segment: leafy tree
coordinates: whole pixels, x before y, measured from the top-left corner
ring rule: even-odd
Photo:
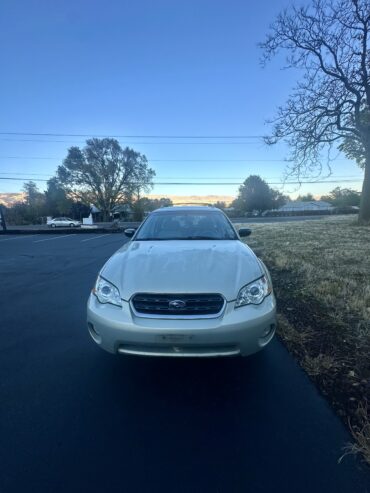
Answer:
[[[347,188],[336,187],[328,195],[320,197],[321,199],[330,203],[334,206],[339,207],[343,207],[360,206],[360,200],[361,196],[360,192]]]
[[[39,190],[36,183],[32,181],[24,182],[23,190],[24,194],[24,204],[17,204],[15,210],[16,214],[20,221],[20,224],[27,223],[36,223],[41,222],[41,218],[45,213],[45,197]]]
[[[213,206],[222,210],[226,208],[226,203],[223,201],[217,201],[217,202],[213,204]]]
[[[134,221],[142,221],[144,217],[145,213],[145,207],[143,201],[143,199],[139,199],[135,201],[132,206],[133,218]]]
[[[72,202],[69,211],[68,215],[72,217],[81,221],[84,217],[88,217],[90,213],[91,207],[78,201],[76,202]]]
[[[255,210],[261,212],[270,209],[277,209],[291,199],[278,191],[269,187],[269,186],[262,178],[257,175],[250,175],[240,187],[238,197],[232,202],[231,207],[235,210],[230,214],[237,216],[246,212],[251,212]]]
[[[70,215],[71,210],[73,202],[72,200],[68,198],[65,190],[59,182],[57,177],[53,177],[47,181],[47,189],[45,192],[45,205],[47,214],[53,216]]]
[[[149,207],[153,209],[150,210],[154,210],[158,208],[164,207],[168,207],[173,206],[173,204],[172,200],[166,197],[163,197],[159,199],[149,199]]]
[[[287,201],[287,197],[284,196],[279,192],[269,187],[269,186],[259,175],[250,175],[239,188],[239,195],[237,199],[233,201],[232,206],[238,211],[242,213],[245,212],[250,212],[254,210],[261,212],[272,208],[276,208],[282,205]]]
[[[289,201],[290,201],[290,197],[282,194],[282,193],[274,189],[270,189],[271,196],[272,200],[272,209],[277,209],[285,204]]]
[[[242,214],[246,212],[245,208],[245,204],[239,194],[238,197],[232,201],[231,206],[230,206],[232,210],[228,212],[228,215],[233,217],[237,217]]]
[[[24,198],[26,205],[32,208],[40,207],[43,203],[43,195],[39,190],[36,183],[32,181],[27,181],[29,182],[25,182],[23,186]]]
[[[7,230],[5,214],[5,212],[4,212],[6,208],[1,203],[0,206],[0,227],[5,231]]]
[[[370,0],[312,0],[310,4],[303,7],[293,6],[281,13],[271,27],[270,32],[262,46],[264,51],[263,62],[268,61],[281,51],[287,52],[288,67],[303,70],[303,76],[285,105],[279,108],[273,127],[272,135],[265,140],[272,144],[284,139],[292,148],[290,172],[300,178],[322,171],[322,152],[337,145],[348,157],[355,158],[365,169],[359,217],[360,221],[370,221],[370,51],[369,47],[370,19]]]
[[[9,224],[18,225],[33,224],[41,221],[40,215],[36,212],[34,208],[29,207],[25,202],[16,202],[11,207],[7,208],[6,213],[6,219]]]
[[[308,202],[315,201],[315,199],[313,195],[310,193],[308,193],[304,195],[300,195],[297,197],[297,201]]]
[[[271,190],[267,183],[261,178],[257,175],[250,175],[244,182],[239,189],[239,195],[244,203],[244,210],[249,212],[255,210],[262,211],[272,208],[272,203]]]
[[[131,198],[134,193],[147,192],[152,188],[152,180],[155,175],[154,170],[149,167],[145,156],[127,147],[123,150],[117,140],[108,138],[100,139],[94,138],[86,141],[86,145],[82,150],[78,147],[71,147],[62,165],[58,167],[57,176],[59,181],[69,195],[87,204],[94,203],[102,212],[105,221],[113,207],[120,202],[124,202]]]
[[[132,206],[135,221],[141,221],[146,213],[150,212],[162,207],[166,207],[174,205],[170,199],[165,197],[158,199],[151,199],[147,197],[142,197],[134,202]]]

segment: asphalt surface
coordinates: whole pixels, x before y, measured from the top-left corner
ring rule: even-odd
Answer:
[[[344,427],[277,339],[261,353],[246,359],[186,360],[114,356],[104,352],[91,341],[85,324],[85,304],[98,271],[108,257],[126,240],[122,235],[4,236],[0,238],[1,306],[0,383],[0,493],[117,492],[210,492],[357,493],[370,491],[370,470],[352,457],[347,457],[339,464],[342,448],[350,438]]]
[[[69,226],[63,227],[52,228],[46,224],[33,224],[31,225],[7,225],[7,229],[12,231],[17,230],[33,230],[55,232],[59,232],[63,230],[70,230],[77,232],[82,229],[79,227],[70,228]],[[114,222],[99,222],[93,224],[99,228],[104,228],[111,229]],[[126,222],[122,221],[118,224],[122,227],[139,226],[141,222]]]
[[[231,222],[236,223],[265,223],[286,222],[290,222],[312,220],[321,220],[328,217],[328,215],[307,215],[303,216],[292,216],[270,217],[244,217],[230,218]],[[20,226],[8,225],[8,230],[15,230],[19,229],[24,230],[46,230],[50,231],[51,228],[45,224],[40,224],[36,225],[30,225]],[[140,225],[140,222],[125,222],[121,221],[120,224],[121,227],[136,227]],[[112,222],[108,222],[104,223],[95,223],[100,228],[108,228],[112,226]],[[68,227],[66,228],[57,227],[57,232],[65,229],[72,229]]]

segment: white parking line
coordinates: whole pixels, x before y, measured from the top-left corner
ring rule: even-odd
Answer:
[[[28,238],[36,236],[35,234],[31,235],[25,235],[13,237],[2,239],[0,239],[0,242],[19,239],[26,238]]]
[[[35,243],[43,242],[45,241],[49,241],[57,239],[59,239],[67,237],[75,236],[77,234],[66,234],[68,235],[63,235],[50,238],[43,239],[41,240],[37,240],[33,242]]]
[[[90,241],[95,239],[100,238],[107,236],[111,236],[111,234],[102,234],[104,235],[99,235],[94,237],[82,240],[80,241],[83,242]]]

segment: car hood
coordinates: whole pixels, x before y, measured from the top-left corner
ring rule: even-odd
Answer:
[[[101,275],[118,287],[122,298],[127,301],[136,293],[140,292],[155,293],[220,293],[229,301],[235,299],[241,287],[251,282],[263,274],[262,268],[257,258],[250,248],[238,240],[221,240],[217,241],[203,240],[174,240],[172,241],[132,241],[126,244],[111,257],[101,271]]]

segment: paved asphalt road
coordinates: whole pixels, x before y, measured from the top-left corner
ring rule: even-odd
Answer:
[[[349,439],[347,431],[277,339],[263,352],[247,359],[195,360],[152,359],[114,356],[102,351],[91,341],[85,326],[85,304],[99,268],[124,240],[123,235],[37,235],[0,237],[1,307],[0,400],[0,493],[149,492],[210,492],[357,493],[370,491],[370,471],[349,456],[338,465],[341,449]]]
[[[250,218],[244,217],[234,218],[230,218],[233,223],[263,223],[286,222],[290,222],[312,220],[321,220],[329,216],[322,215],[318,216],[310,215],[308,216],[292,216],[270,217],[256,217]],[[45,224],[40,225],[13,226],[8,226],[8,229],[12,230],[17,229],[21,229],[26,230],[31,229],[44,230],[50,230],[50,227]],[[128,222],[120,222],[121,226],[125,227],[129,227],[132,225],[136,226],[140,224],[139,222],[132,223]],[[95,223],[100,227],[109,227],[113,223]],[[58,228],[59,232],[62,228]]]

